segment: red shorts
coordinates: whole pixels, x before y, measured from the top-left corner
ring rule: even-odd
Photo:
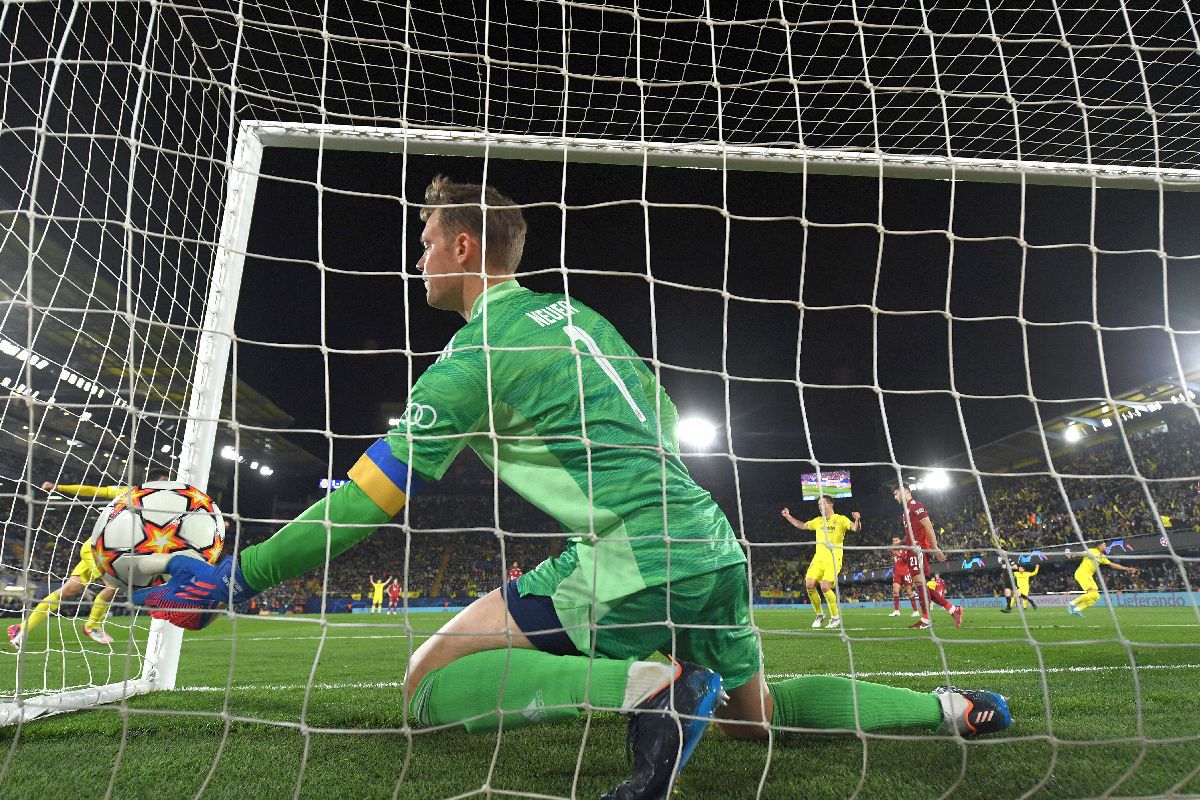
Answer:
[[[894,582],[906,585],[912,585],[916,576],[920,573],[922,565],[922,556],[911,552],[904,561],[894,562]]]

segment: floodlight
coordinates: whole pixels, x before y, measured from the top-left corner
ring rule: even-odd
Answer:
[[[679,420],[676,430],[680,443],[699,448],[705,447],[712,443],[716,436],[716,428],[711,422],[697,417],[690,417]]]
[[[949,474],[943,469],[937,469],[926,474],[923,480],[924,485],[931,490],[943,490],[949,488],[951,482]]]

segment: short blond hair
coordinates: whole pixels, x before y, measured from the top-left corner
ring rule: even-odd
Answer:
[[[488,263],[510,274],[516,270],[522,257],[527,228],[521,209],[510,199],[490,186],[455,182],[443,175],[438,175],[431,182],[425,192],[426,205],[421,210],[421,219],[427,221],[435,211],[439,212],[439,223],[447,235],[452,237],[465,232],[483,244]],[[485,215],[481,198],[487,207],[485,225]]]

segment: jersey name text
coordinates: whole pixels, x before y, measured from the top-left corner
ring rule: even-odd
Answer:
[[[568,313],[575,314],[579,312],[571,306],[567,300],[562,300],[537,310],[526,312],[526,316],[538,323],[540,327],[547,327],[558,321],[567,319]]]

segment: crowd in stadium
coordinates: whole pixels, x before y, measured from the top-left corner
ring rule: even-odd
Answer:
[[[1062,545],[1160,532],[1160,525],[1173,530],[1200,530],[1200,496],[1193,476],[1200,474],[1200,433],[1190,415],[1174,417],[1169,430],[1152,430],[1129,438],[1129,447],[1143,480],[1131,477],[1129,454],[1121,441],[1086,448],[1054,461],[1055,477],[1044,470],[971,480],[944,492],[917,492],[937,530],[941,547],[963,561],[977,554],[1030,551]],[[317,597],[369,598],[369,579],[399,578],[409,600],[440,598],[455,606],[501,584],[514,561],[525,571],[562,550],[567,540],[551,519],[502,487],[495,497],[489,473],[461,458],[445,479],[405,510],[407,527],[391,524],[332,563],[327,573],[309,574],[270,589],[257,599],[257,609],[292,610]],[[779,516],[782,503],[742,503],[740,517],[730,517],[748,543],[756,592],[767,601],[804,602],[804,571],[813,553],[813,544]],[[891,536],[900,534],[900,510],[885,503],[872,515],[865,515],[863,533],[848,537],[840,591],[847,600],[890,598],[890,581],[883,574],[891,564]],[[89,527],[81,522],[89,506],[34,507],[40,529],[30,572],[35,575],[66,575],[76,554],[65,537],[46,535],[46,530]],[[1110,572],[1104,576],[1111,591],[1174,591],[1200,582],[1197,561],[1141,562],[1138,575]],[[958,571],[945,575],[952,596],[998,596],[1005,578],[995,569],[980,572]],[[12,524],[1,544],[0,579],[15,581],[25,558],[25,531]],[[1035,581],[1035,592],[1072,591],[1071,562],[1046,563]],[[266,539],[274,528],[247,521],[238,522],[242,546]],[[852,575],[875,570],[877,579],[855,581]],[[857,498],[838,504],[845,513],[859,506]],[[9,520],[25,518],[14,511]]]
[[[1149,505],[1147,491],[1153,498],[1162,523],[1176,528],[1195,528],[1200,522],[1200,498],[1194,476],[1200,473],[1200,433],[1193,418],[1185,416],[1174,422],[1170,431],[1152,431],[1131,438],[1130,446],[1144,482],[1131,477],[1129,458],[1122,443],[1113,441],[1055,460],[1054,468],[1062,482],[1047,474],[1020,474],[984,477],[981,482],[988,503],[985,512],[978,484],[972,481],[952,491],[941,493],[928,492],[919,494],[948,547],[967,552],[1001,549],[1021,551],[1080,541],[1071,521],[1073,516],[1084,541],[1158,532],[1160,523]],[[871,563],[885,564],[885,554]],[[1073,478],[1069,475],[1110,477]]]

